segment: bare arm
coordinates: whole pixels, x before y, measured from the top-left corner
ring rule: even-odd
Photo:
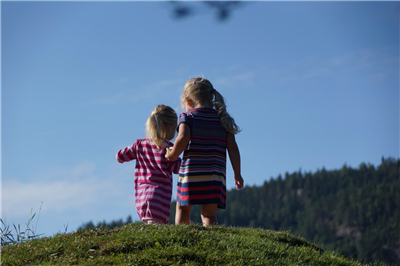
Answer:
[[[229,156],[232,166],[234,172],[234,176],[235,184],[238,189],[242,188],[243,186],[244,181],[241,175],[241,165],[240,152],[237,144],[235,138],[234,134],[230,133],[227,133],[227,148]]]
[[[188,125],[183,123],[179,125],[179,132],[174,144],[175,145],[171,148],[167,148],[167,152],[165,156],[169,161],[173,161],[177,160],[180,154],[185,150],[190,139],[190,129]]]

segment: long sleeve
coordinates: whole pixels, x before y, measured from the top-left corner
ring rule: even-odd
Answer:
[[[137,142],[136,142],[130,146],[120,150],[116,153],[116,160],[120,163],[128,162],[133,160],[136,159],[136,146]]]
[[[172,173],[173,172],[175,174],[179,174],[179,170],[181,165],[181,159],[179,156],[178,159],[174,161],[170,161],[168,162],[168,166]]]

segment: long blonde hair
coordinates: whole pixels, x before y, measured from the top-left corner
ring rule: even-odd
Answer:
[[[222,126],[229,132],[235,134],[239,133],[241,130],[234,120],[227,111],[227,107],[224,99],[222,95],[216,90],[214,88],[210,81],[204,78],[196,77],[198,78],[193,78],[186,82],[184,86],[183,93],[181,99],[182,103],[182,110],[185,107],[186,99],[189,99],[195,103],[200,105],[205,106],[212,102],[214,108],[217,112],[220,118]]]
[[[164,140],[168,137],[168,129],[172,126],[176,126],[177,122],[177,115],[174,109],[168,106],[164,105],[157,105],[147,120],[146,125],[146,135],[151,141],[155,143],[158,148],[163,148],[167,145]]]

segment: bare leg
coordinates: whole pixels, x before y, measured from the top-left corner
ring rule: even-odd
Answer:
[[[192,207],[191,205],[187,206],[181,206],[177,201],[176,210],[175,219],[175,223],[176,225],[181,224],[190,224],[190,212]]]
[[[201,216],[203,224],[203,226],[216,225],[217,223],[216,215],[217,209],[218,204],[206,204],[201,206]]]

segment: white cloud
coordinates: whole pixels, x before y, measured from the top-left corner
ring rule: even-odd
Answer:
[[[369,71],[368,74],[371,76],[378,74],[378,77],[383,72],[389,75],[394,75],[398,76],[398,63],[399,57],[394,55],[385,49],[381,49],[371,50],[366,49],[355,53],[353,60],[354,61],[353,65],[349,65],[349,66],[346,70],[351,73],[366,73],[365,71]]]
[[[19,181],[9,181],[3,183],[3,213],[7,216],[22,216],[27,214],[27,210],[38,207],[42,201],[44,202],[45,210],[48,211],[58,211],[57,212],[69,210],[76,208],[83,208],[95,200],[95,194],[101,191],[103,189],[97,185],[93,186],[92,182],[85,180],[82,182],[56,181],[51,183],[38,182],[32,183],[23,183]]]
[[[240,73],[236,74],[232,74],[228,76],[222,77],[216,79],[215,82],[211,81],[214,85],[215,87],[220,86],[230,86],[234,85],[239,82],[247,82],[251,81],[256,77],[256,73],[253,71],[247,71]]]
[[[136,96],[125,94],[127,93],[123,93],[119,92],[119,93],[106,97],[94,99],[89,101],[84,104],[86,105],[93,106],[97,106],[112,105],[119,104],[122,102],[134,102],[140,100],[140,98]]]
[[[142,91],[141,96],[142,99],[155,98],[153,97],[159,95],[157,96],[164,95],[170,95],[170,97],[174,97],[174,95],[180,95],[181,92],[186,81],[187,80],[181,79],[166,79],[164,80],[160,80],[154,83],[148,85],[142,88],[141,91]]]
[[[235,76],[234,79],[238,81],[240,80],[241,81],[247,81],[253,79],[256,75],[255,76],[255,72],[251,71],[248,71],[243,73],[242,73]]]
[[[319,67],[321,68],[310,69],[309,72],[301,77],[303,79],[308,79],[317,77],[322,76],[329,74],[330,74],[330,70],[324,67]]]
[[[302,81],[306,80],[315,79],[328,76],[346,77],[350,75],[353,79],[356,76],[370,78],[383,79],[399,75],[398,74],[398,56],[393,56],[393,50],[387,47],[373,50],[367,49],[358,51],[354,51],[344,54],[339,54],[332,57],[330,55],[324,58],[308,56],[298,60],[287,68],[278,72],[278,76],[281,81],[288,82]]]
[[[144,100],[153,99],[155,96],[160,98],[160,94],[168,94],[173,95],[180,92],[186,80],[182,79],[167,79],[156,81],[152,83],[145,85],[140,85],[132,83],[133,84],[129,85],[130,80],[121,78],[117,83],[123,82],[126,86],[131,86],[132,89],[125,91],[120,91],[116,93],[100,98],[96,98],[85,102],[84,105],[93,106],[102,106],[117,105],[127,103],[139,102]]]
[[[340,66],[344,65],[347,61],[347,59],[343,57],[336,57],[338,58],[334,58],[328,61],[328,64],[331,65],[336,66]]]
[[[42,213],[49,212],[54,212],[59,213],[73,211],[79,211],[83,212],[95,206],[102,205],[111,201],[126,202],[133,194],[133,179],[128,180],[133,177],[133,173],[115,173],[116,178],[101,176],[95,174],[95,163],[83,163],[73,167],[69,170],[65,167],[58,167],[58,171],[54,171],[41,175],[42,179],[32,182],[24,182],[17,180],[10,180],[3,176],[2,189],[2,207],[3,217],[15,219],[21,217],[25,217],[30,213],[31,209],[38,210],[43,201]],[[128,170],[125,166],[122,171]],[[127,185],[127,183],[132,184],[132,187]]]

